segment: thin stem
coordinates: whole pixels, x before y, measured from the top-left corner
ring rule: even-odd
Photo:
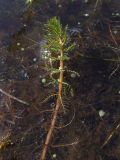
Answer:
[[[111,36],[113,41],[116,46],[118,46],[118,44],[112,32],[110,24],[109,23],[109,28],[110,36]]]
[[[62,59],[60,59],[60,65],[59,69],[60,68],[59,83],[58,98],[57,96],[56,104],[52,119],[51,120],[51,124],[48,132],[47,135],[45,142],[40,158],[40,160],[44,160],[46,159],[46,155],[49,143],[50,143],[52,136],[53,131],[55,127],[56,122],[59,110],[61,105],[61,101],[62,93],[63,84],[64,72],[63,74],[64,70],[63,72],[64,68],[64,63]],[[60,54],[62,58],[63,56],[63,49],[61,49]]]
[[[4,91],[0,88],[0,92],[5,95],[12,99],[13,99],[23,104],[28,105],[30,104],[26,102],[20,99],[19,99],[16,97],[12,95],[11,95],[8,93]]]
[[[104,143],[102,144],[101,148],[102,148],[107,145],[115,133],[120,127],[120,121],[117,126],[113,129],[106,139]]]
[[[66,147],[76,145],[80,142],[79,139],[75,139],[77,140],[71,143],[65,144],[52,145],[53,148],[64,147]]]

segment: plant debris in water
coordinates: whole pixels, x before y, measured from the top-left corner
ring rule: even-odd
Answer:
[[[119,0],[74,0],[63,1],[55,0],[35,0],[28,6],[25,1],[14,0],[12,4],[8,1],[0,0],[0,9],[5,12],[0,12],[0,89],[8,94],[0,93],[0,160],[39,160],[40,154],[45,138],[47,132],[50,124],[51,114],[53,110],[55,102],[55,96],[51,96],[48,100],[43,103],[44,98],[52,93],[56,93],[57,87],[46,86],[47,74],[45,71],[44,64],[42,57],[43,51],[42,45],[44,36],[43,29],[44,24],[51,18],[55,16],[59,17],[62,25],[64,26],[68,25],[68,29],[67,33],[71,40],[75,45],[74,50],[70,52],[70,59],[67,63],[68,69],[77,71],[80,75],[79,77],[70,74],[66,74],[65,79],[72,86],[74,93],[74,97],[68,96],[64,100],[65,114],[59,113],[55,129],[46,159],[49,160],[55,159],[60,160],[120,160],[120,86],[120,56],[119,52],[120,36],[119,20],[120,16],[119,14],[120,10]],[[29,103],[29,106],[9,97],[12,96]],[[10,8],[14,6],[15,10]]]

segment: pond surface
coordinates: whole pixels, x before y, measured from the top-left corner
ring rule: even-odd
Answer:
[[[49,125],[51,116],[51,112],[54,106],[55,97],[44,103],[41,103],[46,97],[55,92],[55,88],[47,87],[42,83],[46,76],[45,65],[41,55],[43,51],[42,48],[44,32],[44,25],[50,18],[55,16],[59,17],[63,26],[68,25],[68,33],[72,40],[76,45],[75,49],[70,55],[70,60],[67,65],[70,69],[78,72],[81,77],[74,77],[66,74],[65,78],[73,88],[74,92],[74,97],[68,96],[64,97],[64,101],[66,109],[66,113],[58,116],[57,126],[64,126],[70,124],[60,129],[55,129],[54,135],[48,152],[47,159],[68,160],[120,160],[120,129],[119,125],[120,121],[120,49],[120,0],[65,0],[34,0],[32,4],[28,5],[24,0],[0,0],[0,160],[38,160],[45,138]]]

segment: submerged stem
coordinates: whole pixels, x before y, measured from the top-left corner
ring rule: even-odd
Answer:
[[[64,62],[61,58],[60,62],[60,66],[59,64],[60,69],[59,80],[59,86],[58,95],[57,97],[55,109],[53,113],[53,118],[52,116],[50,127],[48,132],[47,135],[45,142],[40,158],[40,160],[45,160],[46,155],[49,143],[50,143],[52,136],[53,131],[55,127],[56,122],[58,113],[61,105],[61,101],[62,93],[63,84],[64,72],[63,74],[64,70]],[[61,49],[60,54],[62,58],[64,54],[63,52],[63,49]]]

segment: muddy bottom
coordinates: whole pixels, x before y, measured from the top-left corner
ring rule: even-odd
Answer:
[[[70,0],[66,1],[52,0],[34,0],[32,4],[28,4],[24,1],[13,0],[10,4],[9,0],[0,0],[0,160],[39,160],[41,152],[49,126],[56,99],[52,97],[43,103],[42,102],[45,98],[56,92],[56,88],[48,86],[43,82],[47,81],[47,73],[45,70],[45,64],[42,58],[43,48],[42,48],[44,32],[44,25],[50,18],[55,16],[59,17],[61,22],[64,26],[68,24],[68,33],[75,45],[75,49],[70,53],[70,60],[66,64],[70,70],[74,70],[80,74],[79,78],[71,74],[65,75],[65,80],[70,84],[73,89],[73,95],[67,94],[63,97],[64,109],[59,113],[52,139],[48,151],[47,160],[120,160],[120,72],[120,50],[119,46],[120,42],[120,29],[119,25],[120,13],[120,4],[119,0]]]

